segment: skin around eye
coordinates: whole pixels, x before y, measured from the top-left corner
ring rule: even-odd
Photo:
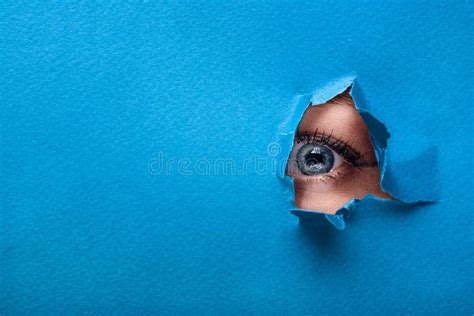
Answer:
[[[298,127],[297,134],[287,165],[287,175],[294,178],[295,204],[297,208],[333,214],[345,204],[354,198],[360,199],[369,193],[384,198],[391,198],[388,194],[381,190],[379,170],[367,128],[356,110],[349,94],[346,92],[322,105],[311,106],[307,109]]]

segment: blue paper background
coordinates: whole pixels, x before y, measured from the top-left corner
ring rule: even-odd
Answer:
[[[392,312],[473,314],[474,308],[474,234],[471,202],[472,164],[473,5],[467,1],[377,3],[341,1],[329,3],[264,1],[228,4],[147,1],[120,3],[52,2],[47,4],[7,2],[0,3],[1,115],[0,312],[4,314],[75,312],[79,313],[230,312],[353,313]],[[162,152],[165,158],[199,160],[232,159],[238,164],[250,157],[268,158],[267,146],[276,140],[279,127],[290,114],[292,98],[355,70],[372,114],[387,125],[391,135],[392,167],[407,163],[431,146],[437,146],[442,193],[438,204],[407,206],[362,201],[360,210],[352,213],[345,231],[338,231],[322,220],[316,227],[302,226],[289,212],[284,186],[271,170],[250,170],[244,175],[183,175],[174,169],[167,175],[150,173],[148,164]],[[410,172],[403,168],[394,171],[400,186],[410,186]]]

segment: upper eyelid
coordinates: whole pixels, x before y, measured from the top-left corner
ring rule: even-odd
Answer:
[[[316,143],[323,144],[328,146],[339,154],[347,160],[351,164],[356,167],[363,167],[371,165],[362,159],[363,155],[351,147],[349,143],[343,140],[332,135],[333,134],[332,130],[329,134],[324,131],[320,131],[317,129],[313,133],[306,131],[298,131],[295,136],[296,142],[299,143],[303,142],[308,143]]]

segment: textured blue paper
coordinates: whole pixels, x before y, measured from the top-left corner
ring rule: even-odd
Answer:
[[[313,2],[210,3],[200,4],[146,1],[141,3],[0,3],[1,114],[0,314],[189,313],[360,313],[472,314],[474,310],[474,233],[471,201],[472,163],[473,7],[468,1],[440,2],[403,1],[399,3]],[[278,132],[291,114],[293,99],[354,71],[371,114],[386,125],[391,135],[388,147],[394,154],[387,174],[422,179],[410,161],[437,159],[441,190],[439,203],[411,205],[364,200],[357,203],[358,212],[351,212],[342,232],[325,220],[303,225],[290,212],[284,184],[270,166],[259,170],[253,158],[268,159],[276,157],[271,145],[279,141]],[[178,172],[177,162],[232,160],[238,166],[251,157],[249,167],[243,174],[217,172]],[[393,178],[385,180],[398,184],[398,193],[411,192],[430,193],[432,188]],[[160,155],[176,163],[159,175],[157,167]]]

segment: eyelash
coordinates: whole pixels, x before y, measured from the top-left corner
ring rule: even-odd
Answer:
[[[326,145],[340,155],[350,164],[355,167],[361,168],[370,165],[362,159],[364,155],[362,155],[351,147],[348,142],[338,138],[332,136],[332,132],[328,134],[324,132],[320,132],[317,128],[314,133],[310,133],[306,131],[300,132],[296,135],[295,139],[298,144],[302,143],[307,144],[319,144]]]
[[[330,182],[334,181],[339,180],[343,177],[348,174],[346,170],[342,171],[338,171],[334,170],[330,172],[329,173],[320,175],[313,177],[305,177],[301,179],[300,180],[300,181],[304,181],[308,183],[320,183],[327,184]]]

